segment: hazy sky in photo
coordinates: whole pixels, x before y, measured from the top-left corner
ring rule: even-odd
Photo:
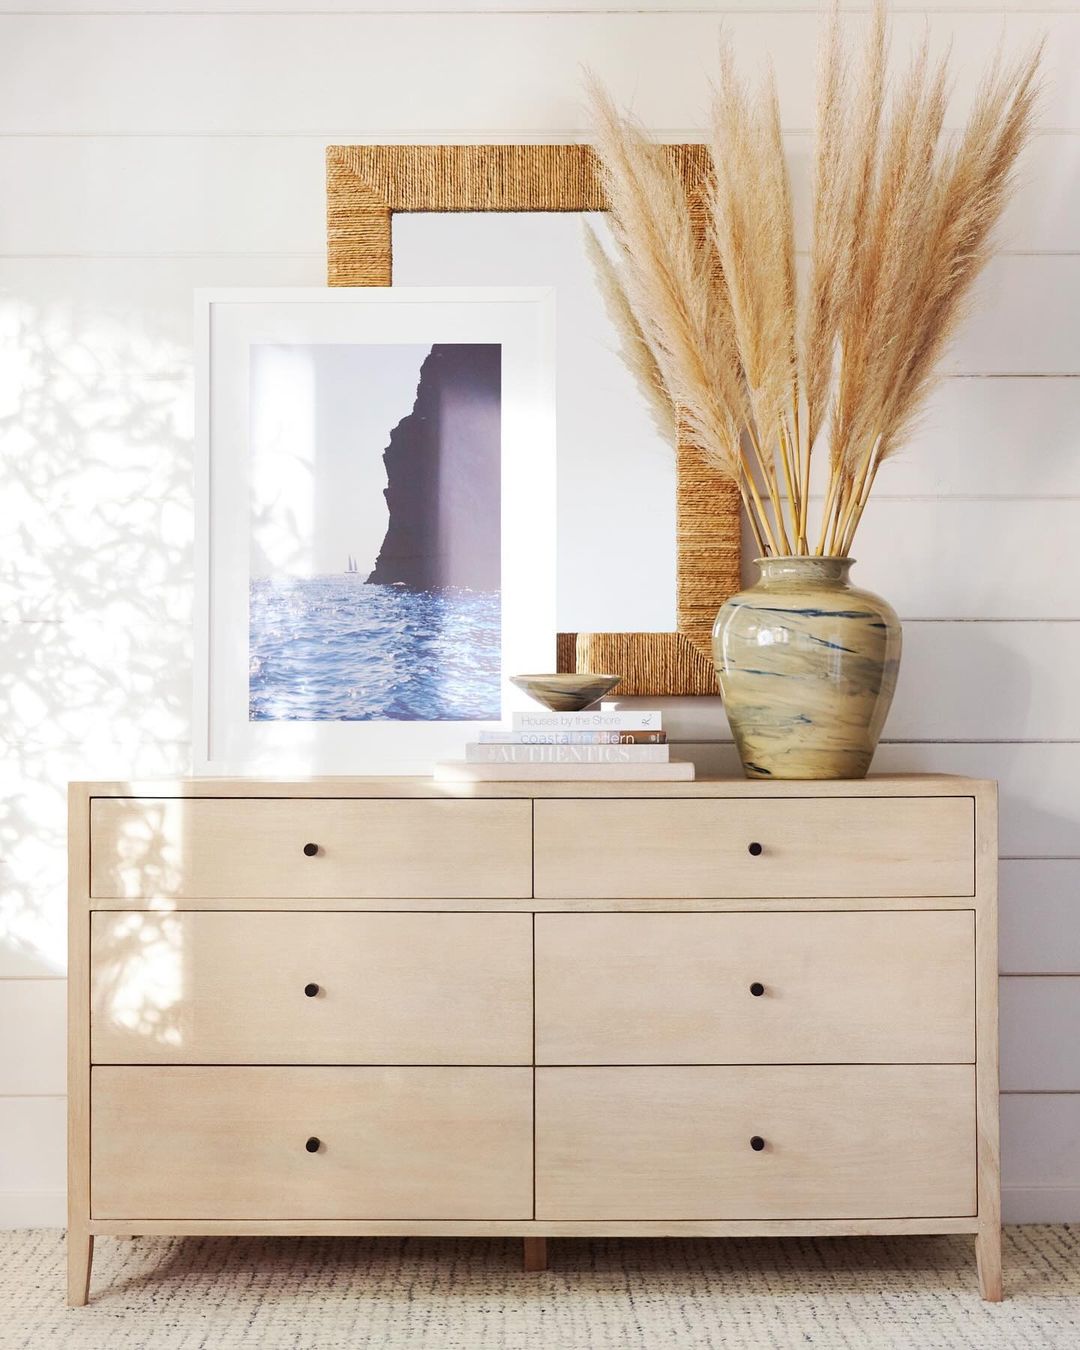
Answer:
[[[251,542],[251,576],[318,575],[345,571],[351,554],[364,577],[372,569],[386,530],[385,469],[382,459],[392,430],[414,407],[421,365],[432,349],[429,345],[283,344],[252,346],[250,361]]]

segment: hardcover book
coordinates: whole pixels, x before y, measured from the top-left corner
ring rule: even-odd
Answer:
[[[466,745],[466,760],[476,763],[515,764],[587,764],[666,763],[669,759],[668,745],[515,745],[483,744],[477,743]]]
[[[667,733],[663,731],[592,730],[582,731],[500,731],[482,731],[478,733],[478,742],[482,744],[526,745],[632,745],[636,744],[657,745],[667,744]]]
[[[512,719],[512,730],[517,731],[584,731],[588,730],[627,731],[659,731],[662,727],[662,716],[658,710],[636,710],[632,711],[599,709],[580,712],[553,712],[544,710],[514,711]]]

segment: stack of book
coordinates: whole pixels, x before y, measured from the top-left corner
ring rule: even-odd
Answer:
[[[671,759],[660,712],[596,709],[580,712],[552,712],[538,707],[535,711],[514,712],[511,730],[480,732],[478,741],[467,745],[465,760],[437,764],[434,776],[438,782],[530,780],[693,781],[694,764]]]

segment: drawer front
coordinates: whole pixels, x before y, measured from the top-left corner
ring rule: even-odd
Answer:
[[[91,1074],[91,1216],[100,1219],[529,1219],[532,1213],[532,1073],[525,1068],[294,1068],[96,1067]],[[321,1141],[315,1153],[305,1147],[309,1138]]]
[[[91,807],[91,895],[96,898],[269,898],[524,897],[531,894],[531,803],[527,801],[429,801],[320,799],[148,799],[95,798]],[[304,850],[309,844],[317,847],[310,857]]]
[[[697,1064],[973,1062],[975,1057],[974,914],[960,910],[695,914],[539,914],[536,920],[536,1055],[541,1064]]]
[[[968,1216],[976,1213],[976,1145],[974,1068],[956,1065],[923,1066],[817,1066],[650,1068],[543,1068],[536,1073],[536,1218],[546,1220],[750,1220]],[[754,1137],[765,1142],[761,1152],[751,1146]]]
[[[806,898],[967,896],[974,894],[974,803],[971,797],[902,798],[602,800],[544,800],[535,802],[535,893],[538,898],[599,897]]]
[[[284,913],[97,911],[91,918],[91,1054],[97,1063],[290,1064],[532,1064],[532,919],[527,914],[367,913]]]

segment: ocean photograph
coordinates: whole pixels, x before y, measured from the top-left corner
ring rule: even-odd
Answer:
[[[475,721],[501,718],[501,349],[498,344],[368,345],[253,346],[251,367],[252,537],[249,606],[249,721]]]

